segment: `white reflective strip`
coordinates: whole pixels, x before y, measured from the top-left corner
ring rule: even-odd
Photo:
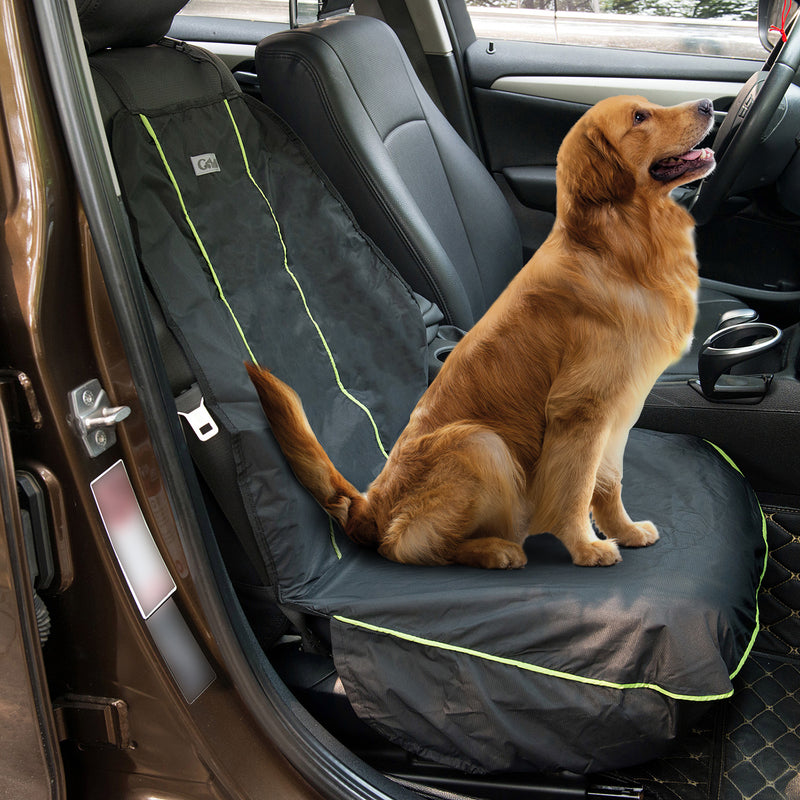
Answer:
[[[141,510],[123,462],[119,461],[91,482],[90,486],[116,557],[142,617],[146,619],[162,605],[176,590],[176,585],[154,541]]]
[[[187,703],[192,704],[214,680],[216,675],[174,601],[170,599],[151,615],[146,624],[154,642],[170,670]]]
[[[538,97],[592,105],[607,97],[622,94],[641,95],[651,102],[663,105],[672,105],[700,98],[736,97],[742,85],[736,82],[662,79],[627,77],[517,76],[506,76],[497,79],[492,85],[491,89]]]

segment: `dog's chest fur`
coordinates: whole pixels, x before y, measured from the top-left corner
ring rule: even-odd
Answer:
[[[651,337],[654,347],[663,348],[661,371],[684,352],[691,340],[697,312],[698,269],[694,238],[694,223],[689,213],[667,196],[656,203],[633,204],[621,214],[609,214],[608,225],[604,238],[608,246],[603,258],[610,281],[606,291],[611,303],[616,299],[619,305],[618,313],[625,324],[627,335],[637,338]]]

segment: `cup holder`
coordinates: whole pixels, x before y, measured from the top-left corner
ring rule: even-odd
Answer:
[[[458,343],[465,336],[465,331],[455,326],[449,325],[441,325],[437,330],[435,338],[429,345],[428,354],[429,380],[432,380],[440,370],[446,359]]]
[[[748,322],[720,328],[709,336],[700,349],[698,359],[698,380],[691,382],[706,398],[716,401],[761,398],[766,394],[774,374],[729,374],[732,368],[766,353],[779,345],[783,336],[782,330],[776,326],[766,322]]]
[[[454,348],[454,345],[448,344],[438,348],[433,352],[433,356],[439,364],[443,364],[447,357]]]

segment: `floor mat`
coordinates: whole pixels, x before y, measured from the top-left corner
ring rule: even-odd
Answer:
[[[800,562],[800,513],[790,509],[764,506],[763,510],[767,520],[767,533],[769,545],[769,560],[759,599],[761,626],[757,647],[759,651],[790,657],[800,658]]]
[[[645,785],[647,800],[800,800],[800,661],[753,653],[735,681],[736,691],[731,701],[711,711],[682,741],[672,754],[649,764],[614,773],[613,778],[624,783]]]

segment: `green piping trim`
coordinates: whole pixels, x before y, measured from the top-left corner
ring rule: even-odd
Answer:
[[[729,457],[727,453],[714,443],[704,438],[703,442],[704,441],[716,450],[730,466],[734,468],[739,474],[743,476],[743,474],[736,463]]]
[[[226,297],[207,251],[190,217],[176,179],[170,167],[159,140],[147,117],[139,113],[139,118],[153,141],[159,154],[170,181],[175,191],[186,221],[192,233],[196,243],[209,269],[221,299],[228,311],[253,363],[259,365],[251,349],[240,324]]]
[[[338,560],[342,560],[342,554],[339,548],[336,540],[334,528],[332,519],[330,516],[328,517],[329,523],[330,537],[331,543],[335,553]]]
[[[730,679],[733,680],[743,667],[753,648],[758,634],[760,630],[760,612],[758,598],[763,581],[768,565],[768,557],[769,551],[767,535],[767,521],[759,502],[759,510],[762,520],[762,532],[765,548],[765,552],[764,561],[756,592],[755,608],[756,610],[754,630],[744,654],[737,667],[730,675]],[[704,440],[718,452],[730,466],[732,466],[738,473],[744,477],[743,473],[727,453],[714,443],[708,440]]]
[[[333,615],[334,619],[342,623],[372,632],[386,635],[424,646],[462,654],[536,673],[566,680],[618,690],[649,689],[676,700],[704,702],[724,699],[733,696],[733,689],[727,692],[715,695],[692,695],[673,692],[653,683],[632,683],[624,684],[572,674],[456,645],[432,640],[339,615]],[[766,552],[756,594],[756,614],[754,631],[739,663],[728,678],[732,681],[741,670],[753,647],[760,628],[758,602],[758,595],[768,563]],[[711,442],[707,442],[737,471],[742,474],[738,467],[725,452]],[[767,545],[766,519],[759,505],[762,521],[762,533],[766,549]]]
[[[299,281],[288,265],[288,256],[280,225],[269,200],[252,175],[242,139],[227,98],[224,103],[228,112],[239,145],[247,175],[252,183],[261,195],[267,207],[274,222],[283,251],[283,262],[284,268],[294,283],[298,291],[307,316],[315,328],[329,359],[338,387],[342,394],[364,412],[368,418],[372,426],[378,447],[383,456],[388,459],[388,455],[382,443],[377,425],[369,409],[346,389],[341,379],[333,354],[321,329],[311,312],[304,292]]]
[[[622,684],[600,679],[589,678],[543,667],[518,660],[503,657],[447,643],[439,642],[338,615],[334,615],[334,619],[344,624],[387,635],[421,645],[459,653],[489,661],[514,667],[527,671],[562,679],[619,690],[638,689],[650,689],[674,699],[697,701],[708,701],[722,699],[732,696],[733,690],[722,694],[702,696],[688,695],[675,693],[651,683],[638,683]]]

